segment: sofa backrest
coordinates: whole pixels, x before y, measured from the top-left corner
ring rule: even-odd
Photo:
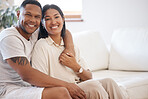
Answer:
[[[81,55],[90,68],[91,71],[93,71],[101,69],[107,69],[108,67],[108,51],[104,42],[99,33],[100,32],[92,31],[82,31],[84,32],[73,33],[73,37],[75,45],[77,45],[80,50]]]
[[[109,69],[116,70],[120,70],[137,71],[148,71],[148,29],[146,28],[126,28],[124,29],[119,29],[115,31],[114,32],[112,39],[110,53]]]

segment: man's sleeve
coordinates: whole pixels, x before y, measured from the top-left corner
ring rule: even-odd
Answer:
[[[24,50],[24,45],[21,39],[15,36],[7,36],[9,37],[5,37],[5,38],[1,40],[0,45],[0,49],[3,59],[3,60],[8,59],[14,57],[22,56],[26,57]]]

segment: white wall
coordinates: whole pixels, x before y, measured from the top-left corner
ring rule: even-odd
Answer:
[[[83,17],[84,22],[67,22],[67,27],[72,33],[89,30],[98,31],[100,32],[102,36],[105,41],[105,43],[109,45],[113,31],[114,30],[118,28],[131,27],[148,27],[148,0],[83,0],[82,4],[83,8],[82,19]],[[7,0],[10,4],[13,4],[14,1],[12,0]],[[5,1],[6,0],[1,0],[1,1]]]
[[[95,30],[100,32],[103,38],[108,46],[110,43],[110,42],[113,31],[114,30],[118,28],[131,27],[148,27],[148,0],[83,0],[83,12],[82,16],[84,20],[84,22],[67,22],[67,27],[72,33],[89,30]]]

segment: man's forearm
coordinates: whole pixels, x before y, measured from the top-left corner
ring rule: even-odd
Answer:
[[[66,49],[71,53],[74,55],[75,55],[74,48],[73,39],[71,33],[67,30],[66,29],[66,33],[63,39],[64,39],[64,41],[65,49]]]
[[[53,86],[66,87],[64,86],[68,83],[67,82],[59,80],[55,78],[51,77],[50,76],[43,73],[31,67],[26,57],[14,57],[10,59],[7,59],[7,63],[20,75],[23,80],[33,85],[40,87],[55,87]]]
[[[65,87],[67,83],[67,82],[54,78],[39,71],[31,67],[28,71],[28,68],[26,71],[28,72],[24,74],[26,75],[23,76],[27,76],[23,78],[23,80],[28,82],[33,85],[40,87]]]

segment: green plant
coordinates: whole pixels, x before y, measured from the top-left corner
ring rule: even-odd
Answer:
[[[11,27],[11,26],[16,24],[17,23],[17,19],[16,12],[19,8],[15,6],[11,7],[6,8],[8,9],[1,9],[0,12],[0,30],[3,26],[3,28]]]

